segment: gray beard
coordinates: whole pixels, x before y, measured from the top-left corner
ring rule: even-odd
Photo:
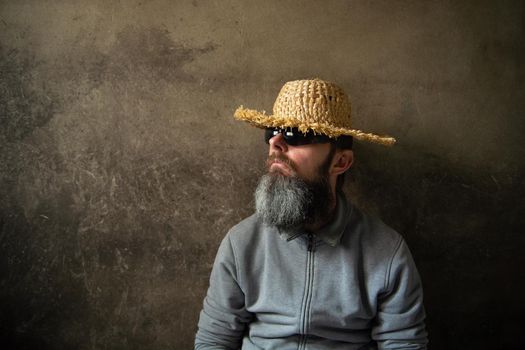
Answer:
[[[259,182],[254,195],[256,213],[262,220],[265,224],[278,227],[280,230],[291,231],[300,229],[306,225],[311,225],[321,222],[326,219],[330,212],[330,206],[333,200],[333,195],[326,176],[321,177],[315,181],[308,182],[297,177],[291,176],[285,176],[279,173],[269,173],[262,176]]]

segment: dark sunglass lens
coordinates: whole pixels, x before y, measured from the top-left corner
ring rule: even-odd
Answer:
[[[283,136],[283,137],[287,144],[294,146],[296,146],[298,141],[299,134],[298,134],[297,130],[293,129],[288,129],[282,132]]]
[[[284,133],[284,137],[286,141],[289,145],[296,146],[304,145],[312,143],[313,135],[311,132],[309,132],[305,134],[301,132],[296,128],[294,128],[288,132]]]
[[[265,141],[268,145],[270,139],[279,133],[279,130],[274,128],[269,128],[265,129]]]

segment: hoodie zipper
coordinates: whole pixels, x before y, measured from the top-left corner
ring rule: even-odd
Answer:
[[[307,240],[308,238],[307,253],[305,287],[301,311],[301,326],[300,330],[301,336],[299,345],[298,349],[306,349],[306,345],[308,334],[308,325],[310,317],[311,307],[311,303],[313,291],[314,269],[315,236],[311,233],[308,233]]]

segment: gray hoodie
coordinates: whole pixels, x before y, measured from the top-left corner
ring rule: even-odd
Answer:
[[[425,315],[421,282],[407,245],[400,235],[380,221],[364,214],[347,202],[342,194],[338,194],[335,219],[330,225],[315,233],[297,232],[280,232],[274,227],[265,226],[254,214],[230,229],[220,245],[210,278],[210,285],[201,313],[195,343],[196,349],[426,349],[427,337],[424,321]]]

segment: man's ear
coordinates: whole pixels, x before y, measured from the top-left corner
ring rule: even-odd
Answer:
[[[354,158],[352,150],[346,149],[337,150],[332,161],[331,174],[338,175],[343,173],[350,168],[353,163]]]

